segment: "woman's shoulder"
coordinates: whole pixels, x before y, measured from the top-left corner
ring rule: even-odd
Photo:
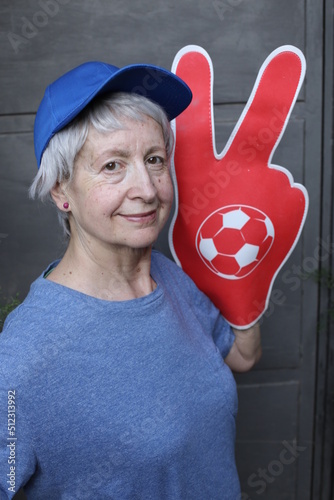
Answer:
[[[44,277],[46,270],[31,284],[29,292],[22,302],[8,315],[4,323],[3,331],[0,334],[0,339],[6,338],[10,334],[11,338],[19,332],[31,333],[35,331],[40,317],[45,315],[49,310],[50,312],[55,308],[54,299],[55,288],[48,286],[48,281],[44,279]],[[47,269],[51,268],[49,265]]]
[[[156,276],[168,287],[181,290],[183,297],[186,293],[192,298],[196,296],[201,300],[203,297],[207,298],[198,288],[197,286],[189,275],[185,273],[182,268],[168,257],[158,251],[154,250],[152,252],[152,273],[153,277]]]
[[[178,267],[175,263],[174,261],[173,261],[159,250],[153,249],[151,254],[152,260],[152,265],[154,265],[171,268]]]
[[[49,286],[49,281],[44,278],[45,270],[31,285],[29,292],[21,304],[8,315],[4,323],[4,327],[0,335],[0,364],[2,371],[1,376],[11,380],[15,380],[17,384],[22,383],[26,384],[38,372],[44,367],[43,362],[46,358],[46,354],[54,341],[62,336],[62,331],[58,329],[56,319],[59,314],[59,310],[57,306],[57,291],[55,292],[55,287]]]
[[[183,271],[181,267],[168,257],[164,254],[157,250],[152,250],[152,270],[160,271],[160,273],[170,277],[170,276],[174,276],[187,281],[192,279]]]

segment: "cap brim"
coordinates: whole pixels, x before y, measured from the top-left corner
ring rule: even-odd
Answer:
[[[192,93],[189,87],[176,75],[161,68],[150,65],[131,65],[120,69],[113,75],[109,82],[106,83],[97,94],[120,91],[140,94],[150,99],[160,105],[165,111],[169,119],[172,120],[178,116],[181,112],[187,108],[191,101],[192,97]]]

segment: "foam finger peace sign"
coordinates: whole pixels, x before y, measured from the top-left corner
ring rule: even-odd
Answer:
[[[196,46],[186,46],[176,56],[171,70],[189,85],[193,93],[192,104],[174,121],[175,145],[173,168],[176,191],[176,209],[169,233],[170,246],[174,258],[218,307],[230,324],[238,328],[247,328],[255,323],[266,310],[275,277],[297,243],[307,214],[308,196],[304,186],[295,183],[290,172],[283,167],[271,164],[273,154],[284,132],[304,78],[306,65],[303,54],[296,47],[284,46],[274,51],[263,63],[247,104],[222,153],[216,154],[213,109],[213,71],[211,59],[203,48]]]

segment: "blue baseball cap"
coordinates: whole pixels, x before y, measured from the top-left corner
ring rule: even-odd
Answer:
[[[85,63],[69,71],[48,86],[37,112],[34,127],[34,139],[35,153],[39,168],[42,156],[51,138],[68,124],[97,96],[106,93],[119,91],[140,94],[159,104],[165,111],[169,120],[173,120],[190,104],[192,97],[191,91],[187,84],[176,75],[162,68],[153,65],[135,64],[121,68],[102,62],[93,61]]]

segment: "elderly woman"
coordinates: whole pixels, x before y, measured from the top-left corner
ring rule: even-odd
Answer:
[[[169,122],[187,107],[191,99],[191,91],[178,77],[161,68],[135,64],[121,69],[102,63],[85,63],[66,74],[48,87],[37,114],[35,125],[35,148],[39,169],[30,193],[43,199],[49,197],[56,206],[68,240],[66,252],[60,260],[52,263],[33,284],[27,298],[7,319],[0,341],[1,383],[0,498],[12,498],[19,488],[24,487],[28,499],[104,499],[237,500],[241,494],[234,457],[235,419],[237,408],[236,386],[231,370],[249,370],[261,354],[258,326],[246,331],[233,331],[210,301],[178,266],[152,248],[170,213],[173,195],[170,171],[173,137]]]

